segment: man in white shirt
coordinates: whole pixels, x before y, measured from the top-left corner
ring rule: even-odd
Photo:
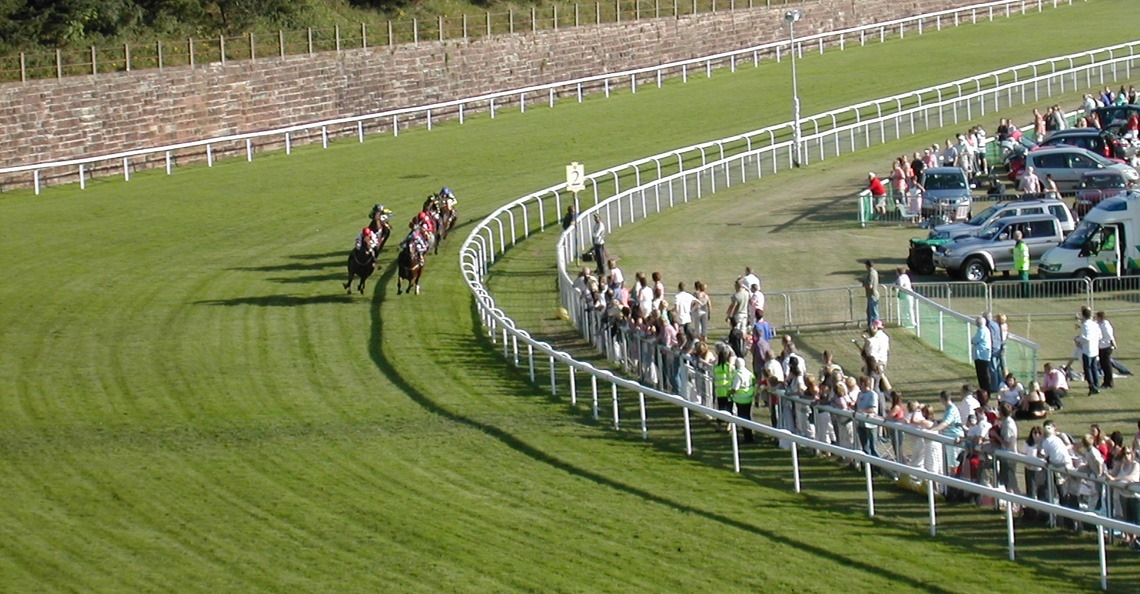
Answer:
[[[912,296],[903,292],[913,290],[912,282],[906,269],[899,267],[896,271],[897,275],[895,284],[900,291],[898,292],[899,308],[901,320],[900,321],[903,327],[911,328],[915,326],[917,318],[916,309],[916,302]]]
[[[614,293],[620,297],[624,283],[624,275],[613,259],[609,259],[607,263],[610,271],[609,278],[609,286]]]
[[[1113,375],[1112,354],[1116,347],[1114,331],[1112,324],[1108,321],[1104,311],[1098,311],[1095,317],[1098,328],[1101,334],[1098,344],[1098,357],[1102,374],[1101,388],[1110,389],[1114,387]]]
[[[885,373],[885,369],[888,361],[890,345],[890,340],[884,329],[882,320],[875,320],[871,325],[871,330],[869,335],[865,335],[865,349],[868,355],[879,365],[879,369],[881,373]]]
[[[1072,468],[1072,451],[1070,445],[1065,443],[1058,433],[1057,429],[1054,422],[1050,420],[1045,422],[1043,427],[1045,435],[1040,447],[1042,453],[1041,457],[1047,461],[1051,465],[1064,468]]]
[[[689,341],[693,340],[693,335],[691,327],[693,309],[697,306],[697,301],[695,296],[687,291],[684,282],[678,283],[678,291],[674,299],[674,305],[676,309],[676,319],[678,324],[682,327],[684,334]]]
[[[607,257],[605,245],[606,228],[599,213],[594,213],[593,218],[592,240],[594,261],[596,262],[599,277],[604,276]]]
[[[751,267],[745,267],[745,273],[742,278],[745,288],[751,290],[752,285],[756,285],[758,289],[762,286],[760,278],[754,273]]]
[[[1019,180],[1018,188],[1022,193],[1032,195],[1042,193],[1042,183],[1040,178],[1035,172],[1035,167],[1028,167]]]
[[[1099,394],[1099,347],[1101,339],[1101,329],[1093,318],[1091,309],[1084,305],[1081,309],[1081,332],[1077,339],[1082,357],[1083,370],[1089,387],[1089,395]]]
[[[960,400],[956,404],[962,419],[966,419],[970,414],[974,414],[980,406],[980,402],[971,391],[968,384],[962,385],[962,392]]]

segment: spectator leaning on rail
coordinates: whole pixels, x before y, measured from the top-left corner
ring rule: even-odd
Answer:
[[[880,179],[873,172],[868,173],[869,183],[868,189],[872,197],[874,212],[877,217],[885,217],[887,213],[886,204],[887,191]]]
[[[732,413],[732,402],[730,398],[730,391],[733,379],[734,371],[733,361],[734,357],[729,349],[718,349],[717,357],[717,363],[713,368],[713,388],[718,410]],[[723,429],[723,421],[717,419],[717,430]]]
[[[864,376],[859,378],[859,386],[860,390],[856,399],[855,412],[876,417],[879,409],[879,395],[871,389],[871,378]],[[860,449],[869,456],[879,457],[876,446],[877,440],[877,431],[875,426],[858,421],[856,428]]]
[[[735,372],[729,390],[729,395],[736,408],[736,415],[746,420],[752,420],[751,410],[755,393],[755,379],[753,374],[747,367],[745,358],[741,357],[735,359]],[[743,442],[748,443],[754,443],[753,432],[750,428],[743,427]]]
[[[943,416],[941,420],[930,429],[937,432],[944,436],[959,440],[964,437],[965,432],[962,418],[957,407],[952,401],[948,392],[942,391],[939,396],[940,402],[944,408]],[[945,455],[947,462],[947,471],[957,466],[958,458],[961,448],[950,446],[945,446]]]

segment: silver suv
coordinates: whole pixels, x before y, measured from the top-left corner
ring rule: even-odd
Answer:
[[[1065,202],[1055,198],[1033,199],[997,202],[966,221],[935,226],[930,232],[928,238],[954,240],[974,235],[980,232],[996,220],[1007,217],[1034,214],[1051,214],[1058,219],[1063,233],[1067,234],[1075,230],[1076,222],[1074,216]]]
[[[1051,175],[1060,190],[1069,191],[1076,190],[1083,172],[1101,169],[1115,169],[1120,171],[1128,181],[1136,183],[1140,178],[1137,170],[1126,164],[1114,162],[1102,156],[1079,147],[1059,146],[1030,151],[1026,156],[1025,166],[1034,168],[1037,175],[1044,181],[1047,175]]]
[[[995,272],[1007,272],[1013,270],[1013,248],[1016,242],[1013,237],[1015,231],[1021,231],[1030,253],[1031,263],[1036,261],[1049,249],[1062,243],[1064,237],[1058,220],[1050,214],[1036,214],[998,218],[976,235],[959,239],[936,248],[934,255],[934,264],[947,270],[948,274],[972,281],[985,281]]]
[[[966,172],[960,167],[933,167],[924,171],[920,180],[923,190],[921,213],[923,217],[954,221],[968,220],[971,206],[971,189]]]

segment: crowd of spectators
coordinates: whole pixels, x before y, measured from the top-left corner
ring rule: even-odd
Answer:
[[[766,408],[769,424],[825,443],[836,444],[940,474],[949,475],[1077,507],[1106,512],[1140,523],[1140,494],[1120,488],[1140,481],[1135,449],[1140,446],[1140,424],[1130,443],[1119,431],[1106,436],[1094,425],[1081,440],[1070,439],[1047,415],[1062,408],[1069,391],[1068,367],[1045,364],[1043,380],[1024,385],[1003,367],[1003,354],[1009,331],[1004,315],[980,315],[973,343],[978,386],[962,385],[956,396],[942,390],[936,405],[906,399],[888,378],[890,339],[882,321],[875,318],[857,343],[859,357],[857,369],[844,369],[827,350],[817,364],[807,361],[791,335],[779,335],[764,316],[765,299],[760,278],[749,268],[735,281],[733,293],[722,311],[728,334],[722,341],[710,336],[717,310],[705,283],[677,283],[675,293],[667,294],[662,274],[635,272],[631,287],[617,262],[610,258],[599,277],[591,268],[583,268],[575,281],[586,314],[595,316],[598,335],[616,359],[631,363],[641,380],[700,403],[749,420]],[[1093,321],[1076,340],[1087,375],[1101,369],[1097,361],[1083,352],[1100,352],[1101,338],[1112,333],[1106,318],[1107,329]],[[1047,473],[1030,464],[1013,463],[996,454],[998,450],[1025,455],[1061,472]],[[1024,440],[1020,439],[1017,420],[1035,423]],[[746,444],[755,441],[751,431],[742,429],[739,439]],[[1016,469],[1019,465],[1025,468],[1023,488]],[[1047,489],[1048,476],[1054,477],[1052,489]],[[720,431],[731,427],[717,420]]]
[[[982,187],[983,177],[989,175],[993,165],[987,155],[987,146],[993,140],[1001,148],[1003,156],[1019,143],[1023,135],[1022,129],[1008,119],[1001,118],[992,140],[980,124],[945,140],[944,145],[934,144],[909,156],[901,155],[890,164],[890,173],[884,178],[869,172],[868,188],[873,198],[873,208],[876,216],[883,218],[889,214],[888,200],[893,200],[896,205],[914,219],[918,219],[921,209],[923,172],[933,167],[957,167],[963,169],[974,186]],[[1043,113],[1039,108],[1032,109],[1032,116],[1026,127],[1033,143],[1041,143],[1049,133],[1070,128],[1101,128],[1108,122],[1101,122],[1095,111],[1098,107],[1140,104],[1140,95],[1131,84],[1127,89],[1122,85],[1117,93],[1107,86],[1100,94],[1086,93],[1079,107],[1075,110],[1072,125],[1060,105],[1048,106]],[[1051,176],[1040,177],[1032,168],[1027,168],[1016,181],[1016,188],[1022,195],[1043,195],[1047,197],[1061,197],[1058,188]],[[1123,126],[1120,136],[1129,140],[1140,140],[1140,116],[1132,114]],[[1003,189],[999,181],[992,177],[988,181],[990,193],[1001,193]]]

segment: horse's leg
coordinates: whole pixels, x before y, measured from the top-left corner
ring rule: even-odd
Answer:
[[[351,293],[351,286],[354,275],[351,268],[348,273],[348,279],[343,285],[347,293]]]
[[[415,288],[415,292],[418,296],[420,293],[420,278],[422,271],[422,267],[419,269],[417,269],[414,275]]]

